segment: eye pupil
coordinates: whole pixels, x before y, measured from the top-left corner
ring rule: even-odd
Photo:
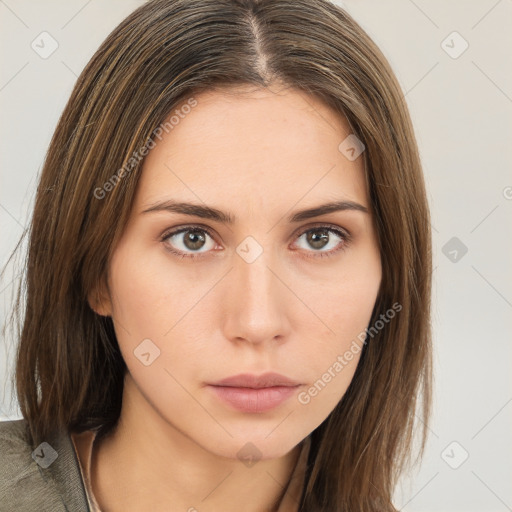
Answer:
[[[316,248],[322,248],[328,243],[329,239],[329,234],[328,230],[323,229],[321,230],[317,230],[309,232],[307,236],[308,243],[312,246]]]
[[[204,235],[201,235],[201,231],[186,231],[184,239],[184,243],[187,247],[187,248],[192,250],[196,250],[200,248],[204,245],[205,239]]]

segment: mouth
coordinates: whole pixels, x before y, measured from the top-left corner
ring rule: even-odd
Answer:
[[[282,404],[293,395],[301,384],[300,383],[282,375],[275,373],[267,373],[259,376],[248,374],[242,374],[229,377],[208,385],[207,387],[212,390],[215,396],[235,409],[242,412],[255,413],[261,413],[275,408]]]

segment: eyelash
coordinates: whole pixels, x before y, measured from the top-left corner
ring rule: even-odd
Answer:
[[[306,258],[321,258],[334,256],[340,252],[346,250],[352,239],[351,235],[346,231],[332,225],[320,225],[318,226],[310,227],[299,234],[297,238],[311,231],[318,231],[325,230],[338,236],[342,239],[339,248],[328,251],[312,251],[315,256],[303,256]],[[167,231],[160,237],[160,241],[165,243],[168,238],[181,233],[191,231],[197,231],[206,233],[213,239],[215,238],[209,228],[198,225],[188,225],[172,231]],[[190,254],[181,252],[167,245],[166,244],[165,249],[180,258],[189,258],[193,259],[203,257],[204,253],[192,253]]]

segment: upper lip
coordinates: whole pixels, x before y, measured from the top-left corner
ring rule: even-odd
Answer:
[[[218,381],[211,384],[215,386],[238,387],[252,388],[256,389],[270,387],[281,386],[294,387],[299,385],[300,383],[280,374],[272,372],[268,372],[261,375],[245,374],[238,374]]]

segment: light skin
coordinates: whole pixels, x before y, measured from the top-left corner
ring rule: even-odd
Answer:
[[[229,91],[210,91],[194,96],[198,104],[151,150],[145,160],[130,219],[109,264],[108,283],[99,294],[88,298],[97,314],[112,316],[118,340],[127,367],[120,423],[112,435],[98,444],[91,466],[93,490],[103,511],[239,511],[241,502],[245,512],[272,511],[297,463],[302,441],[328,417],[351,383],[360,352],[306,405],[297,396],[313,386],[369,324],[382,276],[379,247],[364,175],[363,156],[351,162],[337,147],[352,132],[345,120],[317,99],[297,90],[274,86],[268,89],[238,89],[236,95]],[[301,383],[292,397],[273,409],[260,413],[240,412],[219,399],[206,384],[240,373],[260,374],[275,371]],[[161,209],[143,213],[147,209],[170,199],[214,208],[233,216],[233,224]],[[336,201],[350,201],[368,208],[367,212],[347,208],[291,223],[289,217],[297,212]],[[144,339],[150,339],[161,353],[149,366],[144,365],[134,352]],[[262,458],[249,468],[236,453],[251,442]],[[263,251],[254,261],[247,262],[236,249]],[[162,239],[169,231],[187,226],[193,230]],[[326,229],[326,225],[350,235],[349,241]],[[197,257],[177,257],[169,249]]]

